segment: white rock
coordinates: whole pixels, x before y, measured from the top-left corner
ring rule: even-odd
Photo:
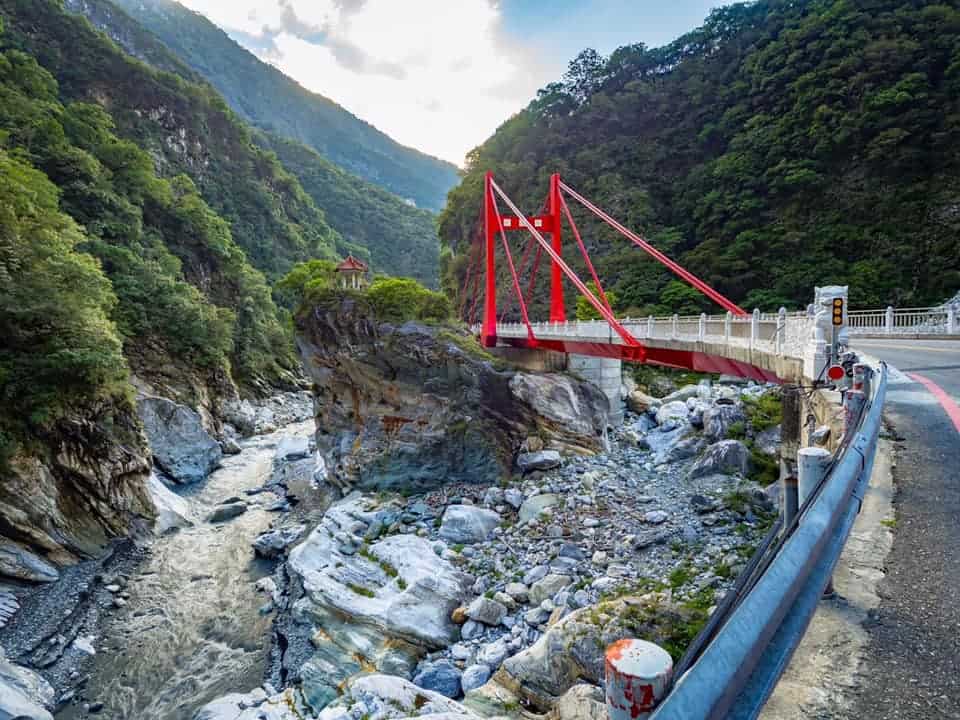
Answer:
[[[444,513],[439,533],[442,538],[450,543],[470,544],[485,541],[500,522],[500,515],[494,511],[478,507],[465,505],[449,505]]]
[[[689,410],[685,401],[677,400],[665,403],[657,410],[656,417],[658,425],[664,425],[670,422],[680,423],[688,421],[689,415]]]
[[[158,536],[167,532],[193,525],[192,515],[189,503],[171,490],[159,479],[155,473],[151,473],[147,485],[148,490],[157,512],[153,530]]]

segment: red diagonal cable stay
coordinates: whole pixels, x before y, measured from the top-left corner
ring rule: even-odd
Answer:
[[[562,258],[533,226],[526,217],[495,182],[491,180],[491,189],[500,196],[520,222],[536,239],[541,246],[562,271],[628,346],[643,347],[617,320],[607,308],[586,286],[576,275]],[[638,360],[642,362],[643,353]]]
[[[673,272],[679,277],[730,312],[739,316],[747,316],[747,312],[708,285],[658,250],[641,237],[621,224],[608,214],[561,181],[560,188],[602,220],[626,237]]]

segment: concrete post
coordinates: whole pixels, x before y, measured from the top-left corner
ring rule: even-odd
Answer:
[[[678,314],[673,314],[672,320],[671,337],[675,339],[678,337],[678,330],[679,318]]]
[[[646,720],[666,694],[673,671],[672,658],[664,649],[650,642],[634,639],[622,639],[607,647],[605,658],[605,679],[607,711],[610,720]]]
[[[724,327],[725,341],[728,345],[731,339],[732,327],[732,314],[729,310],[724,319]]]
[[[831,453],[823,447],[805,447],[798,452],[798,502],[801,507],[816,489],[824,477],[831,459]]]
[[[782,356],[785,350],[786,332],[786,316],[787,312],[785,308],[781,307],[778,312],[776,342],[776,351],[778,355]]]
[[[956,334],[958,329],[957,322],[957,308],[953,305],[947,305],[947,320],[946,322],[947,334]]]
[[[699,320],[698,333],[698,338],[701,342],[705,340],[706,332],[706,328],[707,316],[705,313],[701,313]]]
[[[761,312],[756,307],[753,311],[751,319],[751,324],[750,347],[753,348],[757,343],[759,339],[759,332]]]
[[[888,306],[886,310],[885,319],[885,334],[892,334],[894,325],[894,309],[892,306]]]

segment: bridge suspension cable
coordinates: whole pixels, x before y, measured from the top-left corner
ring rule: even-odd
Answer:
[[[640,236],[627,228],[565,183],[560,180],[560,188],[599,218],[612,227],[692,286],[733,314],[739,316],[748,316],[747,312],[655,248]]]

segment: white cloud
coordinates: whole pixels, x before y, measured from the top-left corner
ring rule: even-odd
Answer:
[[[505,119],[523,107],[541,86],[551,79],[551,70],[538,62],[534,55],[506,37],[496,0],[196,0],[179,0],[229,30],[267,42],[249,48],[307,88],[332,99],[402,143],[461,164],[467,151],[484,141]]]

